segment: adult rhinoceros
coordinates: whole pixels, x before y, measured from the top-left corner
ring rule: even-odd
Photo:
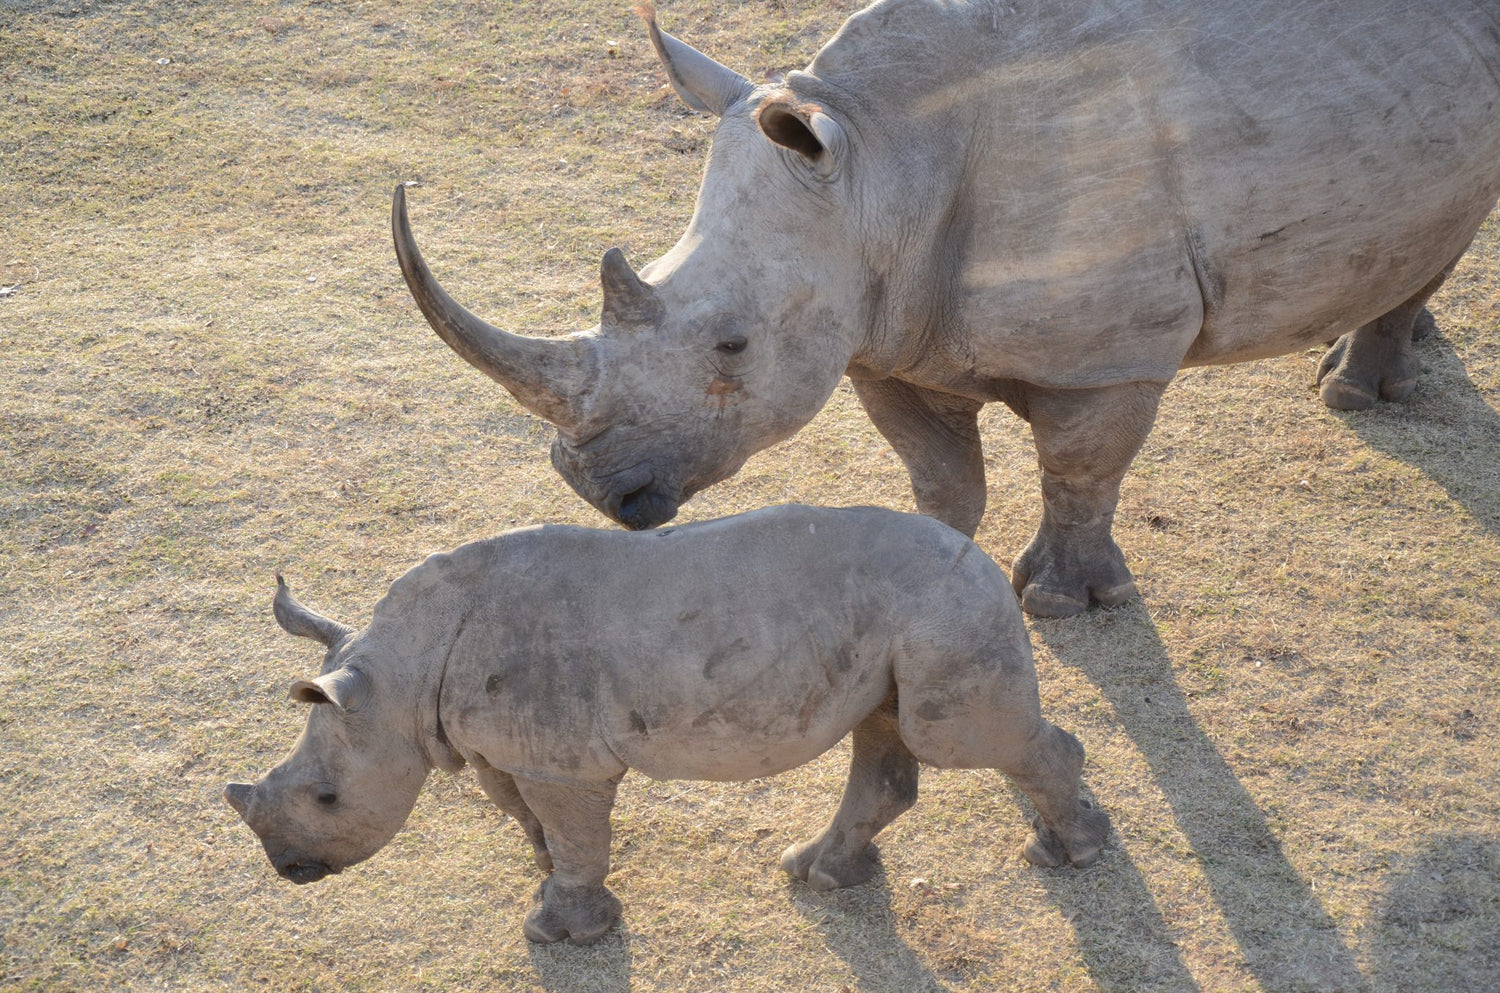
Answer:
[[[1418,370],[1409,346],[1413,319],[1464,251],[1500,194],[1500,11],[1494,0],[1203,0],[1173,5],[1146,0],[883,0],[850,18],[805,71],[759,86],[661,31],[643,10],[665,73],[687,104],[720,117],[694,217],[676,247],[636,275],[617,249],[604,255],[601,325],[561,340],[501,333],[453,302],[434,281],[414,245],[399,188],[392,215],[397,251],[410,288],[426,316],[448,344],[558,428],[552,462],[581,496],[628,528],[648,528],[672,519],[680,503],[808,422],[847,373],[869,415],[908,467],[919,508],[972,536],[987,499],[976,412],[998,399],[1031,423],[1042,469],[1043,520],[1012,574],[1028,612],[1060,616],[1129,598],[1135,583],[1110,532],[1123,474],[1152,426],[1162,390],[1180,367],[1268,357],[1340,338],[1321,369],[1322,397],[1337,408],[1405,397]]]

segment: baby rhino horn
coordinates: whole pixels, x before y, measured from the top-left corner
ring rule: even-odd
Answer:
[[[293,597],[282,575],[276,573],[277,589],[273,602],[273,613],[279,625],[290,634],[315,640],[330,648],[351,633],[353,628],[323,616],[306,607]]]

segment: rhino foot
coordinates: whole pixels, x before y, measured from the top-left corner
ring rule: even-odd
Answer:
[[[1136,584],[1117,545],[1105,534],[1105,547],[1089,550],[1068,547],[1039,530],[1028,547],[1013,563],[1012,582],[1026,612],[1038,617],[1063,618],[1076,615],[1087,609],[1091,600],[1107,607],[1122,605],[1136,594]]]
[[[874,877],[878,871],[878,847],[872,844],[865,845],[863,851],[853,855],[835,850],[828,843],[827,837],[794,845],[782,854],[780,865],[790,875],[804,881],[815,891],[823,892],[860,884]]]
[[[1320,361],[1317,379],[1321,397],[1329,408],[1348,411],[1369,409],[1379,400],[1399,403],[1414,391],[1420,371],[1420,363],[1412,352],[1411,343],[1431,335],[1437,329],[1432,314],[1421,305],[1444,279],[1439,275],[1419,294],[1376,320],[1338,338]]]
[[[1080,800],[1077,815],[1070,824],[1059,830],[1053,830],[1038,817],[1033,820],[1033,832],[1023,847],[1022,856],[1035,866],[1056,867],[1066,862],[1078,868],[1084,868],[1097,860],[1109,835],[1110,823],[1107,814],[1087,801]]]
[[[1399,354],[1382,364],[1360,362],[1349,346],[1350,336],[1346,335],[1338,339],[1320,363],[1318,381],[1321,398],[1327,406],[1335,410],[1352,411],[1370,409],[1379,400],[1398,402],[1405,400],[1415,389],[1419,368],[1416,359],[1408,353]]]
[[[551,943],[566,940],[574,944],[589,944],[599,939],[621,919],[622,907],[620,901],[605,886],[577,886],[555,885],[553,879],[546,879],[537,892],[538,904],[526,916],[523,929],[527,939],[540,943]]]

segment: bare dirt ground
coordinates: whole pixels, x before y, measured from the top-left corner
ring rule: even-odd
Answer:
[[[1030,869],[1017,856],[1026,828],[1014,793],[997,775],[927,773],[921,802],[883,837],[883,873],[869,885],[820,896],[776,870],[780,850],[822,826],[843,782],[844,751],[774,780],[724,786],[626,778],[619,804],[612,885],[626,905],[623,926],[593,948],[529,946],[519,924],[537,880],[519,831],[487,805],[469,775],[434,775],[405,831],[372,860],[313,887],[283,883],[220,795],[225,781],[259,776],[293,743],[305,713],[285,699],[288,681],[316,671],[318,652],[278,631],[268,610],[277,568],[323,611],[358,625],[388,583],[427,553],[533,521],[605,525],[547,466],[549,432],[437,341],[407,298],[388,240],[390,190],[406,180],[423,250],[455,294],[494,321],[525,330],[570,330],[596,321],[598,257],[617,243],[639,264],[672,244],[690,212],[711,125],[677,105],[625,3],[25,1],[0,7],[0,826],[0,989],[1093,990],[1483,990],[1500,982],[1500,228],[1493,220],[1433,306],[1441,332],[1419,347],[1426,373],[1412,401],[1349,415],[1326,410],[1312,388],[1317,353],[1182,375],[1126,485],[1116,533],[1141,581],[1140,601],[1073,620],[1031,623],[1046,711],[1089,748],[1088,785],[1118,828],[1104,861],[1086,871]],[[912,507],[904,474],[845,386],[811,426],[684,508],[689,521],[789,500]],[[666,27],[752,77],[803,65],[854,3],[673,1],[660,11]],[[1004,564],[1025,544],[1041,511],[1027,428],[998,408],[986,414],[991,508],[977,540]]]

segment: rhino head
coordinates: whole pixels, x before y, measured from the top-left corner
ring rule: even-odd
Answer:
[[[431,765],[414,735],[400,733],[411,726],[411,704],[384,682],[378,667],[362,666],[361,636],[351,628],[313,612],[294,599],[280,576],[273,609],[278,622],[288,632],[316,640],[328,647],[322,676],[292,683],[290,698],[313,705],[304,732],[291,752],[257,784],[229,783],[224,797],[260,839],[278,874],[298,884],[314,882],[373,855],[402,827],[414,804]]]
[[[398,259],[413,297],[435,330],[459,355],[507,388],[525,407],[557,427],[552,463],[577,492],[607,516],[634,530],[666,523],[694,492],[733,475],[750,455],[793,434],[820,410],[850,364],[875,280],[860,263],[867,249],[853,225],[849,137],[832,112],[787,84],[757,85],[659,30],[648,7],[642,9],[650,34],[671,83],[688,105],[719,118],[694,217],[674,249],[636,273],[617,248],[605,253],[601,267],[603,302],[599,325],[564,338],[531,337],[501,331],[454,302],[434,280],[412,238],[402,186],[395,191],[392,225]]]

